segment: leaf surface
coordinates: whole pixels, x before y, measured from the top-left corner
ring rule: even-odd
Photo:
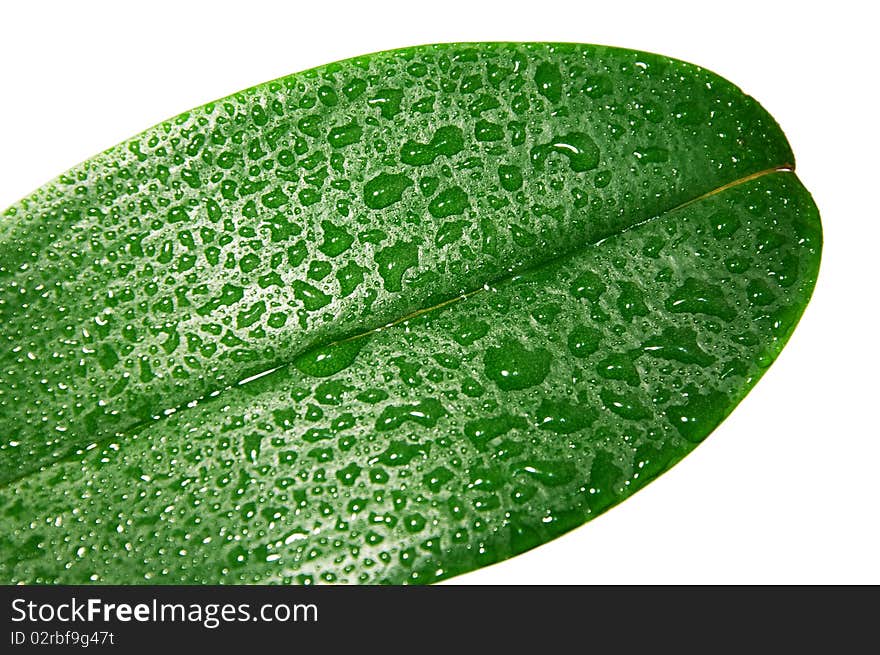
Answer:
[[[687,454],[727,415],[773,361],[799,318],[815,283],[821,247],[819,213],[792,171],[794,159],[779,127],[756,102],[721,78],[692,65],[645,53],[583,45],[468,44],[410,48],[340,62],[262,85],[181,115],[75,168],[5,212],[0,231],[0,575],[6,582],[428,582],[501,560],[568,531],[625,498]]]

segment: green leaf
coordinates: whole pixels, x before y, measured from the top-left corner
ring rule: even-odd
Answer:
[[[793,172],[793,156],[777,124],[753,99],[707,70],[656,55],[588,45],[470,44],[418,47],[364,56],[269,82],[178,116],[76,167],[6,211],[0,225],[0,576],[5,583],[430,582],[510,557],[580,525],[636,491],[687,454],[735,407],[779,353],[806,305],[817,275],[822,239],[817,209]]]

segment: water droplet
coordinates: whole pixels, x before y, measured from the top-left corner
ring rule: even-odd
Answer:
[[[319,247],[319,251],[330,257],[335,257],[343,253],[349,249],[354,241],[354,237],[346,230],[330,221],[324,220],[321,224],[323,232],[323,240]]]
[[[523,179],[521,171],[518,166],[508,165],[501,165],[498,169],[499,182],[504,190],[511,192],[516,191],[522,187],[523,183]]]
[[[294,297],[303,303],[304,308],[308,311],[315,311],[331,303],[332,297],[324,293],[312,285],[300,280],[294,280],[291,285]]]
[[[485,351],[483,361],[487,377],[496,383],[498,387],[506,391],[525,389],[539,384],[544,381],[549,372],[551,360],[550,352],[540,348],[529,350],[518,341],[511,339],[506,339],[497,347],[491,347]]]
[[[462,214],[469,204],[469,200],[468,196],[460,186],[452,186],[442,191],[433,198],[428,207],[430,214],[436,218],[444,218],[455,215]]]
[[[668,327],[663,330],[661,335],[650,338],[642,346],[643,350],[653,357],[669,360],[673,360],[688,364],[697,364],[701,366],[708,366],[714,362],[715,358],[703,350],[697,342],[697,334],[693,329],[686,327],[680,328]]]
[[[354,121],[345,125],[335,127],[330,130],[328,134],[328,141],[333,148],[340,149],[358,142],[361,138],[363,133],[363,128]]]
[[[532,162],[537,170],[542,170],[549,156],[553,153],[559,153],[567,157],[572,171],[577,172],[583,172],[591,170],[598,166],[601,152],[593,139],[583,132],[572,132],[554,138],[551,142],[533,147],[530,153]]]
[[[364,187],[364,202],[370,209],[383,209],[401,200],[403,193],[408,187],[413,185],[413,181],[404,174],[382,173],[367,182]]]
[[[626,419],[637,420],[646,419],[651,417],[651,412],[642,405],[634,395],[622,394],[617,393],[609,389],[604,389],[600,392],[600,396],[606,408],[618,415]]]
[[[692,442],[700,442],[708,435],[721,420],[729,407],[729,400],[722,392],[711,392],[706,394],[692,393],[685,405],[674,405],[667,408],[666,417],[685,439]]]
[[[571,285],[570,290],[571,295],[576,298],[586,298],[594,302],[598,301],[601,296],[607,288],[605,284],[597,274],[591,271],[584,271],[577,277]]]
[[[417,266],[419,261],[419,247],[413,242],[401,241],[393,245],[380,250],[375,254],[375,259],[380,275],[384,282],[385,289],[389,291],[398,292],[402,290],[402,279],[407,270]]]
[[[669,157],[669,151],[665,148],[657,146],[646,146],[640,148],[634,152],[635,157],[642,163],[663,163],[668,161]]]
[[[480,450],[485,449],[491,441],[506,434],[515,429],[525,429],[529,426],[524,418],[508,414],[503,414],[495,416],[473,420],[466,423],[464,429],[465,436]]]
[[[430,398],[411,404],[385,407],[376,421],[375,429],[379,431],[386,431],[394,429],[409,421],[428,427],[434,427],[439,419],[446,414],[446,410],[438,400]]]
[[[634,355],[629,353],[614,353],[601,360],[597,366],[597,371],[599,375],[606,379],[622,380],[631,386],[637,386],[640,382],[640,376],[634,364]]]
[[[747,296],[751,305],[766,306],[774,303],[776,299],[776,295],[764,281],[760,280],[751,280],[747,286]]]
[[[562,75],[557,65],[549,62],[543,62],[537,66],[534,77],[534,80],[540,94],[547,98],[550,102],[555,103],[561,99],[562,93]]]
[[[642,290],[636,283],[624,281],[619,283],[620,293],[618,297],[617,306],[624,320],[630,321],[636,316],[647,316],[649,312],[644,300],[644,295]]]
[[[600,339],[600,333],[595,329],[580,325],[573,328],[568,337],[567,342],[569,350],[574,357],[584,358],[597,351]]]
[[[390,119],[394,117],[400,110],[403,97],[403,91],[399,89],[380,89],[373,98],[368,101],[369,105],[380,108],[380,114],[383,118]]]
[[[504,131],[502,126],[483,119],[476,121],[474,132],[475,139],[479,142],[487,142],[500,141],[504,139]]]
[[[560,434],[570,434],[588,427],[593,423],[597,415],[595,410],[589,407],[571,403],[564,400],[543,399],[536,413],[536,422],[539,429],[554,432]]]
[[[440,156],[452,157],[464,149],[464,138],[461,129],[456,126],[445,126],[437,129],[429,144],[416,141],[406,141],[401,150],[401,161],[406,164],[414,166],[423,166],[431,164]]]
[[[576,471],[574,465],[570,462],[558,460],[529,460],[528,462],[518,465],[514,470],[514,474],[524,475],[539,482],[543,485],[549,487],[557,487],[570,483],[575,479]]]
[[[304,374],[315,377],[326,377],[336,374],[351,365],[368,340],[366,337],[360,337],[311,350],[297,358],[294,362],[294,366]]]
[[[700,313],[718,317],[727,320],[733,319],[736,314],[735,310],[727,303],[723,290],[717,286],[695,278],[689,278],[670,295],[666,302],[666,310],[675,313]]]

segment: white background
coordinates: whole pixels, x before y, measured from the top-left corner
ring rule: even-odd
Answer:
[[[825,250],[815,295],[787,348],[757,387],[703,445],[679,465],[617,508],[564,537],[511,560],[455,579],[460,583],[880,583],[880,430],[878,426],[878,259],[880,255],[880,156],[876,16],[869,16],[871,3],[675,2],[588,2],[518,1],[324,2],[43,2],[0,2],[0,209],[7,206],[76,163],[172,115],[269,79],[352,56],[409,45],[447,41],[568,41],[607,44],[662,53],[702,65],[733,81],[759,100],[782,125],[796,154],[798,175],[813,194],[824,218]]]

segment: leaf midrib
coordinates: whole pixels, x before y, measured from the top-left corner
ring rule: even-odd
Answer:
[[[195,407],[204,401],[216,400],[234,388],[244,386],[260,378],[293,365],[295,360],[313,351],[356,340],[393,327],[422,315],[457,304],[505,282],[591,247],[597,246],[608,239],[619,236],[653,222],[684,208],[749,182],[771,174],[795,172],[795,165],[788,162],[755,172],[726,183],[613,233],[605,235],[600,239],[564,250],[552,257],[485,281],[481,286],[425,308],[419,309],[381,326],[365,330],[343,338],[311,345],[288,360],[259,372],[242,378],[221,388],[169,408],[164,409],[150,418],[133,424],[124,430],[96,440],[83,447],[78,447],[55,458],[51,462],[0,482],[0,489],[4,489],[30,476],[46,470],[51,467],[81,456],[90,451],[112,442],[122,437],[135,435],[143,428],[154,425],[167,418]]]

